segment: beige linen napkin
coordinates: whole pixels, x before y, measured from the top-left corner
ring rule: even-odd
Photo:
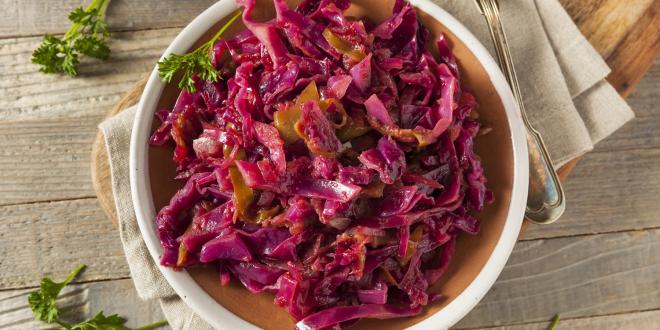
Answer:
[[[543,135],[555,164],[559,166],[592,149],[594,144],[611,133],[633,117],[632,111],[616,92],[604,79],[610,70],[580,32],[567,14],[556,0],[503,0],[501,4],[502,18],[509,38],[513,58],[518,72],[525,103],[531,120]],[[167,318],[174,329],[207,329],[211,327],[189,309],[166,282],[153,261],[139,232],[130,195],[128,160],[130,133],[136,108],[131,108],[102,123],[100,127],[104,134],[112,172],[112,186],[120,226],[120,235],[135,286],[140,297],[144,299],[158,299]],[[492,43],[484,20],[471,0],[433,0],[457,18],[472,31],[493,54]]]

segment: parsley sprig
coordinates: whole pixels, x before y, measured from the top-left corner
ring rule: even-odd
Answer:
[[[60,312],[57,306],[56,301],[62,289],[78,275],[86,266],[82,264],[73,270],[65,280],[61,282],[55,282],[51,279],[46,277],[42,278],[39,290],[31,293],[28,297],[28,301],[31,308],[36,319],[43,322],[60,325],[58,327],[48,328],[48,330],[131,330],[125,326],[126,319],[116,314],[107,316],[102,312],[97,313],[94,317],[76,324],[71,324],[65,321],[60,318]],[[145,330],[152,329],[166,325],[168,321],[160,321],[149,325],[137,328],[134,330]]]
[[[176,54],[171,54],[161,61],[158,62],[158,68],[160,79],[166,82],[171,82],[177,72],[182,72],[182,77],[178,84],[179,89],[184,88],[190,92],[194,92],[196,90],[194,77],[195,73],[199,78],[209,81],[217,81],[220,77],[218,73],[211,63],[210,58],[213,46],[216,41],[227,29],[233,22],[241,16],[241,12],[237,12],[225,25],[224,24],[210,40],[193,51],[182,55]]]
[[[71,12],[68,17],[73,24],[62,38],[51,35],[46,35],[41,45],[32,53],[32,62],[41,66],[40,71],[44,73],[63,73],[76,77],[80,54],[103,60],[108,58],[111,52],[105,40],[111,35],[107,29],[107,24],[102,17],[110,1],[111,0],[94,0],[86,9],[80,7]]]

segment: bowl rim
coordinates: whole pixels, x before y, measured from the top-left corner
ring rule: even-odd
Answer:
[[[464,317],[483,297],[494,283],[504,267],[515,245],[522,224],[527,197],[528,175],[528,155],[525,132],[520,112],[509,87],[498,65],[487,50],[470,31],[449,13],[429,0],[408,0],[414,7],[428,14],[443,25],[465,44],[483,66],[502,102],[507,116],[513,152],[513,185],[505,223],[500,236],[487,262],[468,286],[448,305],[408,329],[420,330],[448,328]],[[188,306],[213,327],[219,329],[260,329],[254,325],[234,314],[218,303],[201,288],[186,271],[176,271],[160,265],[159,260],[162,250],[153,220],[156,213],[152,198],[150,179],[148,172],[148,140],[154,111],[165,85],[159,78],[156,65],[151,73],[137,107],[131,135],[129,162],[131,196],[141,234],[156,265],[167,281]],[[200,14],[181,31],[163,53],[161,59],[172,53],[182,53],[187,51],[198,38],[222,18],[239,8],[232,0],[220,0]]]

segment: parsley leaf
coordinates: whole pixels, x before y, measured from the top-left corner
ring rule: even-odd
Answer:
[[[215,42],[237,18],[241,16],[241,12],[238,12],[224,25],[220,29],[209,41],[193,51],[182,55],[176,54],[171,54],[161,61],[158,62],[158,68],[160,79],[166,82],[171,82],[174,77],[177,73],[181,73],[182,77],[178,84],[179,89],[184,88],[190,92],[196,91],[195,82],[195,75],[204,80],[211,81],[216,81],[221,77],[210,62],[210,54]]]
[[[51,35],[46,35],[43,42],[40,47],[35,50],[32,55],[32,62],[41,65],[40,71],[44,73],[65,73],[72,76],[78,75],[76,67],[79,62],[77,54],[70,48],[66,42]]]
[[[101,39],[95,36],[88,36],[76,40],[74,43],[74,48],[78,50],[81,53],[88,56],[104,60],[108,58],[110,54],[110,50],[106,43],[104,39]]]
[[[131,330],[123,324],[128,320],[116,314],[107,316],[102,312],[97,313],[95,316],[85,321],[75,324],[70,324],[59,318],[59,311],[56,304],[56,300],[63,288],[76,277],[78,273],[84,269],[85,265],[81,264],[69,274],[69,276],[62,282],[55,282],[49,278],[42,278],[40,288],[40,290],[31,293],[28,297],[28,301],[31,308],[36,319],[44,322],[57,324],[61,327],[48,328],[43,330]],[[163,320],[155,323],[137,328],[134,330],[145,330],[157,328],[166,325],[168,322]]]
[[[96,13],[96,8],[92,8],[88,11],[85,10],[81,7],[75,9],[69,14],[68,19],[74,23],[76,23],[80,24],[89,20],[91,15]]]
[[[46,35],[41,45],[32,53],[32,62],[41,66],[40,71],[47,74],[58,73],[64,73],[74,77],[78,74],[79,54],[104,60],[108,58],[111,52],[106,41],[110,34],[107,29],[107,23],[103,20],[103,15],[110,0],[94,0],[86,9],[77,8],[70,13],[68,17],[73,24],[63,37],[59,38],[51,35]]]
[[[105,316],[102,311],[100,312],[93,317],[93,318],[72,326],[70,330],[128,330],[130,329],[124,326],[126,319],[119,316],[115,314],[109,316]]]
[[[59,314],[56,304],[56,299],[63,288],[86,266],[81,264],[69,274],[69,276],[62,282],[55,282],[49,278],[42,278],[39,291],[33,292],[28,296],[28,301],[36,319],[50,323],[52,323],[58,320]]]

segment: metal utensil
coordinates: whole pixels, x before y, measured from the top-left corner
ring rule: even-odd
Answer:
[[[477,6],[486,19],[495,48],[497,57],[501,68],[511,88],[520,109],[523,121],[528,133],[527,138],[529,153],[529,162],[530,168],[528,198],[526,212],[526,218],[534,223],[547,224],[554,222],[562,215],[565,209],[565,199],[562,186],[555,171],[545,145],[538,131],[534,129],[527,117],[505,33],[501,22],[497,0],[475,0]]]

